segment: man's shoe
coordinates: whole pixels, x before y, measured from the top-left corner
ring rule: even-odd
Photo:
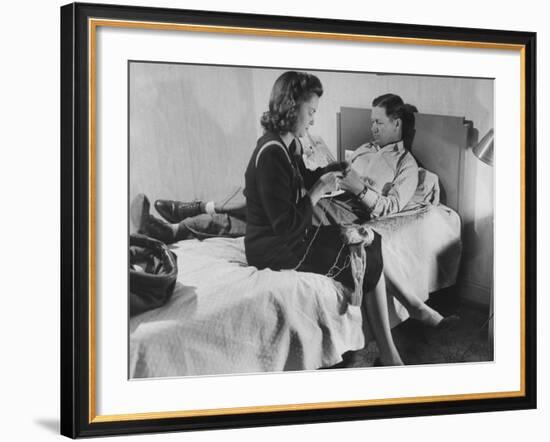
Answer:
[[[175,233],[172,227],[164,221],[154,216],[149,214],[147,219],[139,233],[146,235],[161,241],[168,245],[175,242]]]
[[[150,203],[147,197],[143,194],[139,194],[133,199],[130,209],[130,214],[132,222],[136,228],[138,233],[154,238],[163,242],[166,244],[172,244],[175,240],[175,234],[173,228],[168,224],[162,220],[150,214]]]
[[[171,200],[155,200],[155,208],[162,217],[167,221],[171,223],[178,223],[186,218],[195,216],[203,213],[201,206],[201,201],[183,202]]]
[[[150,203],[146,195],[140,193],[132,200],[130,208],[130,218],[135,229],[139,232],[147,221],[150,213]]]

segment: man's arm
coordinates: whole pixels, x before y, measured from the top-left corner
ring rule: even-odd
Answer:
[[[418,184],[418,166],[412,157],[408,157],[399,168],[395,178],[388,189],[383,189],[383,194],[378,194],[369,188],[362,199],[363,203],[367,205],[372,218],[377,218],[400,212],[407,204],[413,196]]]
[[[398,165],[396,174],[394,180],[381,191],[383,192],[378,192],[364,183],[362,177],[353,169],[346,179],[341,183],[343,188],[356,196],[358,200],[370,213],[372,218],[377,218],[389,215],[401,211],[411,199],[415,191],[418,184],[418,167],[412,155],[406,154]]]

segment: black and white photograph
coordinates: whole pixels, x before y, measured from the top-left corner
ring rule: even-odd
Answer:
[[[423,75],[400,72],[359,72],[298,68],[179,63],[144,60],[128,60],[128,379],[136,379],[322,370],[406,370],[408,366],[431,364],[477,364],[493,362],[494,188],[494,101],[494,78]]]

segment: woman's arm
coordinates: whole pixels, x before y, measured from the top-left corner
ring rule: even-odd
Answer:
[[[316,182],[318,182],[321,177],[327,174],[332,172],[338,175],[344,175],[350,170],[350,166],[347,161],[337,162],[331,163],[325,167],[321,167],[314,170],[310,170],[306,168],[304,163],[301,160],[299,163],[300,172],[304,180],[304,185],[306,189],[311,189]]]
[[[279,146],[273,146],[264,150],[258,159],[256,174],[257,186],[260,200],[274,232],[278,235],[303,233],[312,223],[313,208],[324,194],[336,189],[337,172],[330,172],[322,175],[305,195],[296,201],[295,196],[296,190],[293,186],[293,170],[285,154]]]
[[[311,225],[313,205],[308,194],[296,201],[295,197],[295,190],[293,186],[293,171],[287,157],[280,147],[274,146],[265,149],[257,160],[256,181],[260,200],[269,221],[275,234],[280,235],[288,233],[303,233]]]
[[[313,170],[308,169],[305,165],[302,159],[300,159],[298,165],[299,163],[299,169],[304,181],[304,185],[307,190],[311,189],[313,185],[317,182],[320,177],[325,174],[325,167],[320,167]]]

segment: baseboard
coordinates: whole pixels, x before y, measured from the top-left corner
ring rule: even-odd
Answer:
[[[484,308],[489,308],[491,299],[491,288],[474,282],[466,280],[462,280],[457,282],[458,289],[459,295],[462,301],[471,305]]]

